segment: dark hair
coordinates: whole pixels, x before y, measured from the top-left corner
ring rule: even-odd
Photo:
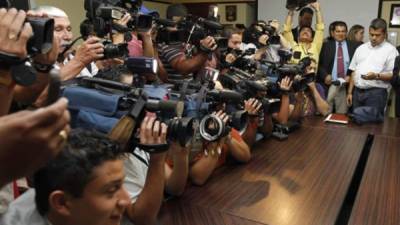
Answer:
[[[338,27],[344,27],[346,28],[346,32],[348,28],[346,23],[343,21],[336,21],[331,24],[333,27],[332,26],[332,31],[333,31]]]
[[[49,162],[46,166],[38,171],[34,175],[34,187],[36,192],[35,199],[36,205],[40,214],[44,216],[49,210],[49,204],[48,199],[51,193],[56,190],[63,190],[74,197],[78,198],[82,197],[84,189],[89,182],[94,179],[93,174],[94,169],[107,161],[120,159],[123,151],[119,145],[111,141],[105,136],[94,131],[87,131],[79,129],[71,132],[67,144],[57,157]]]
[[[387,24],[385,20],[380,18],[377,18],[375,19],[371,22],[370,27],[371,28],[375,30],[380,29],[382,29],[385,34],[387,30]]]
[[[166,12],[167,19],[171,19],[175,16],[184,17],[186,17],[188,13],[187,7],[182,4],[171,4],[173,5],[169,5],[167,9],[167,14]]]
[[[299,14],[300,17],[305,16],[303,15],[307,13],[313,15],[314,15],[314,11],[310,8],[309,7],[305,7],[302,9],[301,10]]]
[[[299,31],[299,35],[301,33],[303,29],[310,29],[312,32],[313,30],[311,26],[303,26],[301,27],[300,27]]]
[[[258,34],[262,33],[261,32],[258,28],[262,26],[259,24],[266,23],[265,21],[260,20],[253,23],[247,28],[245,30],[243,33],[242,40],[242,42],[247,44],[250,43],[254,43],[252,44],[258,43]]]
[[[237,34],[241,35],[243,33],[237,28],[229,27],[225,27],[227,28],[224,28],[222,35],[224,37],[229,39],[231,38],[233,34]]]

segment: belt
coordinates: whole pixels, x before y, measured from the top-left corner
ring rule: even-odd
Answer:
[[[387,88],[377,88],[379,87],[366,88],[364,89],[356,87],[355,89],[359,92],[362,93],[369,91],[376,90],[385,89]]]

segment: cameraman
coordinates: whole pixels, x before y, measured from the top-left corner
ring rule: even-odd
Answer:
[[[278,20],[272,20],[268,21],[268,26],[272,27],[274,32],[270,34],[274,37],[279,37],[279,44],[278,42],[272,43],[271,42],[266,46],[265,46],[260,50],[262,51],[258,51],[260,55],[258,57],[256,53],[256,59],[257,60],[263,59],[270,62],[278,63],[280,60],[279,53],[278,55],[278,50],[283,49],[291,49],[291,45],[290,44],[286,39],[280,32],[280,24]],[[271,36],[270,38],[268,35],[268,40],[270,41]]]
[[[103,57],[104,47],[99,38],[91,37],[85,41],[74,51],[69,50],[65,51],[69,47],[73,40],[72,27],[68,15],[61,9],[51,6],[41,6],[36,9],[37,12],[43,12],[55,20],[54,36],[60,40],[61,44],[58,54],[61,61],[56,64],[60,67],[62,80],[70,80],[79,77],[92,77],[96,75],[99,69],[96,65],[94,61],[99,60]]]
[[[182,43],[178,43],[173,45],[159,44],[158,48],[158,52],[160,59],[163,63],[163,67],[168,71],[168,74],[175,74],[177,77],[173,79],[183,79],[188,77],[189,75],[194,74],[199,76],[198,79],[201,79],[202,74],[204,68],[208,66],[215,68],[216,66],[216,62],[214,52],[216,50],[217,46],[215,39],[209,36],[199,41],[201,46],[198,46],[198,51],[193,57],[189,58],[185,55],[185,47]],[[181,4],[175,4],[169,6],[167,10],[167,18],[178,22],[187,16],[187,11],[186,7]],[[171,71],[167,69],[171,67]]]
[[[232,128],[227,136],[213,142],[203,142],[203,152],[198,153],[193,159],[190,163],[189,177],[192,183],[199,186],[204,185],[209,178],[215,170],[225,164],[228,156],[230,156],[236,161],[242,163],[247,163],[251,158],[250,148],[242,138],[240,134],[236,129]],[[228,116],[222,110],[211,114],[218,117],[226,124],[228,120]]]
[[[50,158],[56,155],[60,150],[67,137],[69,130],[69,114],[67,110],[67,101],[63,99],[48,107],[35,111],[25,111],[5,116],[9,111],[11,102],[14,94],[28,98],[34,98],[30,96],[38,95],[48,83],[48,75],[40,73],[35,83],[30,87],[21,87],[16,85],[11,75],[10,65],[6,61],[7,57],[16,57],[21,60],[27,58],[27,41],[32,35],[32,28],[29,23],[25,23],[26,13],[23,11],[18,11],[14,9],[9,10],[2,8],[0,12],[0,41],[0,50],[3,59],[0,64],[0,164],[0,171],[8,171],[0,174],[0,189],[13,180],[28,175],[41,166]],[[0,214],[6,210],[8,202],[12,199],[12,189],[8,184],[5,190],[0,191]],[[39,55],[35,57],[34,62],[54,63],[56,57],[51,57],[52,53],[48,55]],[[42,15],[29,12],[29,16],[44,16]],[[57,43],[53,42],[55,50],[57,48]]]
[[[294,105],[292,103],[290,106],[290,119],[294,121],[299,121],[303,117],[309,116],[313,116],[317,114],[324,116],[328,115],[330,111],[329,105],[321,96],[315,82],[316,71],[317,64],[315,59],[311,57],[311,64],[305,68],[305,76],[314,76],[311,82],[307,82],[307,89],[304,91],[300,91],[295,93],[295,97],[296,101]],[[297,76],[293,79],[307,79],[305,78],[300,78]]]
[[[289,10],[284,27],[283,35],[286,39],[291,44],[294,54],[292,58],[291,63],[296,64],[302,59],[306,57],[311,57],[317,60],[316,62],[318,66],[319,55],[322,47],[324,36],[324,24],[319,1],[309,4],[315,10],[316,14],[316,28],[315,35],[313,38],[312,28],[307,25],[300,27],[299,34],[298,42],[296,42],[293,36],[292,29],[292,24],[294,12],[294,9]]]

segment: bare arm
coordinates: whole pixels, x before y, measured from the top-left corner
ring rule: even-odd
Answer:
[[[184,191],[187,182],[189,171],[189,149],[185,149],[181,147],[177,144],[172,144],[170,150],[172,155],[173,163],[173,168],[171,169],[167,164],[165,165],[166,181],[166,186],[165,188],[167,193],[177,196],[181,195]]]
[[[354,85],[355,87],[354,82],[355,72],[352,72],[351,76],[350,76],[348,88],[347,92],[347,96],[346,98],[348,106],[351,106],[352,104],[352,100],[353,100],[352,96],[354,89]]]
[[[242,136],[243,140],[247,143],[248,146],[253,146],[256,140],[257,131],[258,127],[259,119],[258,117],[249,117],[249,122],[245,131]]]
[[[309,84],[309,87],[315,101],[318,112],[324,116],[326,116],[329,112],[329,106],[327,102],[321,97],[318,91],[314,82],[313,82]]]
[[[281,124],[283,125],[287,124],[289,117],[289,95],[285,94],[283,94],[281,100],[281,104],[280,109],[278,114],[277,114],[275,119]]]
[[[245,163],[249,161],[250,161],[251,157],[250,149],[246,142],[241,139],[233,138],[231,133],[227,138],[225,143],[227,144],[230,153],[233,157],[233,158],[240,162]]]
[[[298,121],[300,120],[303,114],[303,110],[304,94],[303,92],[298,92],[300,93],[296,93],[296,102],[294,106],[290,106],[291,110],[290,117],[291,120]]]
[[[197,55],[190,59],[188,59],[184,56],[177,57],[176,59],[172,60],[170,64],[175,70],[184,75],[186,75],[199,71],[208,59],[208,54],[202,51],[200,51]],[[213,37],[208,36],[204,39],[200,41],[200,43],[203,47],[207,49],[211,49],[216,48],[216,43]]]
[[[138,197],[137,201],[133,204],[129,205],[127,209],[127,215],[135,224],[152,225],[156,223],[158,213],[162,203],[165,180],[163,178],[165,175],[164,169],[165,157],[165,153],[161,154],[156,154],[151,156],[149,167],[145,184],[142,191]]]
[[[162,203],[165,180],[165,165],[166,153],[161,153],[157,154],[151,154],[148,171],[145,183],[142,191],[134,204],[129,205],[127,209],[127,214],[130,220],[132,220],[134,224],[152,225],[156,223],[158,213]],[[165,124],[161,124],[159,121],[155,121],[155,117],[145,117],[141,124],[140,131],[140,143],[149,145],[160,144],[166,144],[166,139],[167,127]]]
[[[199,71],[203,65],[204,65],[208,58],[208,54],[201,52],[192,58],[188,59],[187,59],[185,55],[183,55],[171,61],[171,65],[173,69],[184,75],[186,75]]]
[[[104,57],[104,45],[101,43],[99,43],[99,39],[95,37],[91,37],[80,45],[77,50],[74,58],[65,65],[61,67],[60,71],[60,75],[62,80],[69,80],[74,78],[88,65],[96,60],[100,59]]]
[[[153,42],[152,40],[150,30],[149,32],[143,33],[140,34],[142,39],[143,45],[143,54],[146,58],[147,57],[153,58],[155,55],[154,53]]]
[[[214,145],[210,144],[209,149],[214,151],[216,152],[212,155],[210,150],[208,154],[209,155],[205,155],[191,166],[189,173],[189,176],[193,184],[198,185],[200,186],[204,184],[211,175],[215,169],[217,165],[219,157],[218,153],[217,152],[217,145]]]

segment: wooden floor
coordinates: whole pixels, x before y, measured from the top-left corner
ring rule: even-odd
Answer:
[[[305,121],[301,129],[291,134],[288,140],[282,142],[272,139],[258,144],[253,150],[253,159],[246,165],[228,165],[216,171],[206,185],[200,187],[192,186],[187,189],[182,197],[169,200],[163,205],[160,214],[160,224],[167,225],[257,225],[261,224],[276,225],[326,225],[351,224],[400,225],[400,151],[400,123],[396,120],[388,120],[382,125],[354,126],[331,125],[322,123],[319,119],[310,119]],[[372,147],[365,144],[373,137]],[[361,161],[366,161],[363,168]],[[357,177],[361,180],[357,184]]]

